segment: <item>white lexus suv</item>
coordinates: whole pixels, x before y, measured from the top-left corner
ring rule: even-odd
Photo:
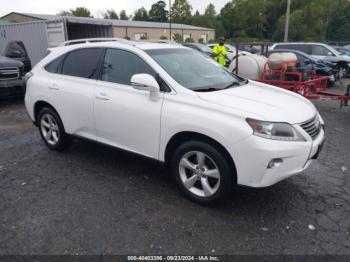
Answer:
[[[85,138],[139,154],[168,164],[181,191],[190,199],[202,204],[211,204],[228,196],[236,184],[254,187],[267,187],[302,171],[318,156],[324,142],[324,122],[312,103],[297,94],[264,84],[240,78],[212,60],[189,48],[170,44],[102,42],[80,44],[53,49],[27,76],[27,86],[25,100],[26,108],[33,122],[37,125],[44,142],[51,150],[63,150],[72,142],[73,138]]]

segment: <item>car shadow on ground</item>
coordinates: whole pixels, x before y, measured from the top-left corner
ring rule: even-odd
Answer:
[[[132,153],[94,142],[77,139],[74,143],[71,149],[67,151],[71,158],[75,158],[79,162],[94,164],[96,169],[100,169],[105,170],[108,175],[116,178],[122,176],[131,176],[134,178],[152,181],[152,191],[156,192],[161,190],[166,191],[172,196],[171,199],[176,202],[178,201],[183,202],[183,198],[177,189],[170,171],[163,163]],[[267,207],[271,212],[271,205],[275,205],[277,209],[285,199],[286,200],[299,189],[292,182],[287,180],[279,183],[271,187],[265,188],[251,188],[242,186],[238,186],[234,189],[230,198],[216,206],[208,207],[202,207],[221,211],[229,209],[239,211],[239,209],[253,209]],[[185,200],[187,202],[192,202]]]

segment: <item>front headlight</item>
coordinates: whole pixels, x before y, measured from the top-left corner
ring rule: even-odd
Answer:
[[[306,141],[306,139],[291,125],[287,123],[277,123],[257,120],[251,119],[247,118],[249,119],[246,119],[247,122],[253,130],[253,134],[261,137],[274,140],[287,141]]]

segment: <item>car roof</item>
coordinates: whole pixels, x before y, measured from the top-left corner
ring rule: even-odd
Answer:
[[[281,43],[276,43],[273,45],[294,45],[298,44],[309,45],[326,45],[328,44],[317,42],[279,42]]]
[[[312,56],[309,55],[304,52],[298,50],[290,49],[272,49],[267,52],[269,53],[296,53],[306,57],[310,59],[315,60]]]

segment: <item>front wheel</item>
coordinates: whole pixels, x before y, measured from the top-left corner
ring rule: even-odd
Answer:
[[[340,66],[339,67],[339,78],[341,79],[346,77],[349,73],[349,67],[345,66],[346,65],[342,65]]]
[[[66,134],[61,120],[55,111],[50,108],[43,108],[38,115],[38,125],[41,136],[45,143],[49,149],[59,151],[65,149],[72,144],[72,139]]]
[[[200,204],[211,205],[216,203],[226,198],[233,189],[235,184],[235,174],[230,165],[228,160],[224,155],[219,148],[214,145],[205,142],[197,141],[190,141],[179,146],[173,155],[171,164],[172,172],[179,188],[184,194],[189,199]]]

